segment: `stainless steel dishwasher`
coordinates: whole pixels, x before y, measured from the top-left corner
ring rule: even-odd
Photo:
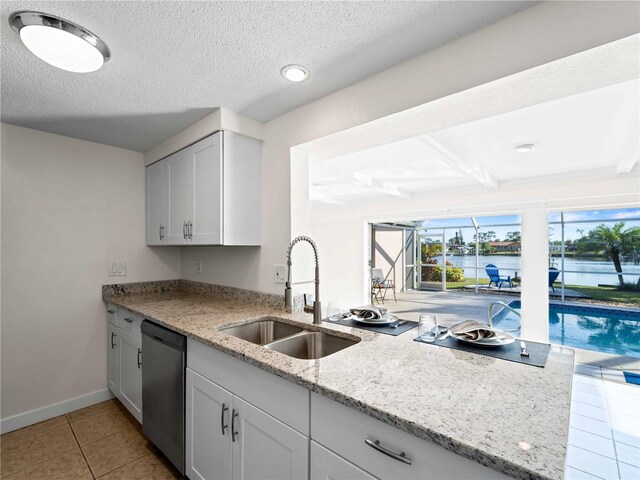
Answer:
[[[183,475],[185,468],[185,420],[184,416],[185,408],[186,337],[153,323],[148,320],[144,320],[141,327],[142,335],[142,402],[143,434],[159,449]]]

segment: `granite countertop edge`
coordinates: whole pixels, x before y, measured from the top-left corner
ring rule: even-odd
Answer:
[[[148,313],[143,306],[127,304],[127,295],[103,295],[103,301],[111,303],[157,323],[213,348],[328,398],[421,439],[433,442],[448,450],[513,478],[527,480],[557,480],[563,478],[563,470],[556,475],[548,475],[447,435],[359,400],[344,393],[305,379],[300,374],[275,365],[252,354],[266,349],[260,346],[235,338],[230,342],[224,342],[219,338],[201,335],[194,329],[184,328],[170,320]],[[252,322],[265,317],[275,317],[288,323],[294,324],[307,323],[306,328],[313,330],[323,330],[346,337],[363,337],[381,334],[358,330],[358,336],[343,331],[353,329],[333,324],[329,327],[312,325],[310,315],[288,314],[283,311],[255,304],[255,313],[249,315],[243,314],[238,317],[215,326],[211,330],[216,333],[223,329]],[[317,360],[295,360],[313,365]],[[234,344],[238,341],[244,343],[243,348],[239,348]]]

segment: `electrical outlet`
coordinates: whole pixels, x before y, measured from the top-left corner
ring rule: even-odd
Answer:
[[[196,265],[197,273],[202,274],[202,261],[200,260],[198,260]]]
[[[126,276],[126,262],[109,262],[108,276]]]
[[[274,265],[274,283],[279,284],[284,284],[286,281],[286,269],[285,265]]]

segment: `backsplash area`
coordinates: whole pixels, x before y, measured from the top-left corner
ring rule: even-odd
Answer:
[[[180,280],[168,280],[102,285],[102,296],[142,294],[151,293],[180,292],[218,297],[222,299],[261,305],[276,309],[284,309],[284,295],[271,294],[233,287],[179,279]],[[301,311],[303,307],[303,295],[294,296],[294,311]]]

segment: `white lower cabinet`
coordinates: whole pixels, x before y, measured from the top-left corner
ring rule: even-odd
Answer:
[[[226,390],[191,370],[187,367],[186,374],[186,409],[185,416],[187,428],[186,433],[186,474],[191,480],[228,479],[232,478],[232,447],[230,425],[230,419],[232,404],[232,395]]]
[[[309,453],[309,391],[306,389],[189,338],[188,344],[186,387],[186,475],[192,480],[229,480],[308,479]]]
[[[311,393],[311,439],[338,454],[352,464],[368,472],[375,477],[382,479],[460,480],[465,479],[482,480],[496,480],[509,478],[497,471],[454,453],[432,442],[423,440],[320,395]],[[351,478],[348,473],[344,476],[330,476],[336,480],[346,480]]]
[[[347,480],[375,480],[376,477],[374,477],[358,467],[354,464],[337,455],[314,441],[311,441],[310,457],[310,480],[336,480],[340,479]]]
[[[108,387],[111,392],[116,395],[118,394],[120,385],[120,351],[118,327],[109,322],[108,327]]]
[[[141,344],[141,333],[140,326],[143,318],[125,309],[116,307],[108,302],[107,307],[108,332],[107,345],[108,356],[107,361],[107,370],[108,388],[121,402],[139,422],[142,422],[142,386],[141,363],[142,359]]]
[[[266,413],[195,372],[187,367],[186,384],[186,415],[187,427],[186,450],[186,474],[191,480],[244,479],[307,479],[308,438]]]
[[[233,445],[233,461],[232,478],[240,480],[256,480],[303,479],[307,478],[308,452],[308,438],[252,405],[234,396],[232,412],[232,439],[235,438]]]
[[[132,335],[124,330],[120,329],[119,333],[120,339],[120,386],[118,398],[140,423],[142,420],[142,382],[141,369],[142,361],[141,340]]]

